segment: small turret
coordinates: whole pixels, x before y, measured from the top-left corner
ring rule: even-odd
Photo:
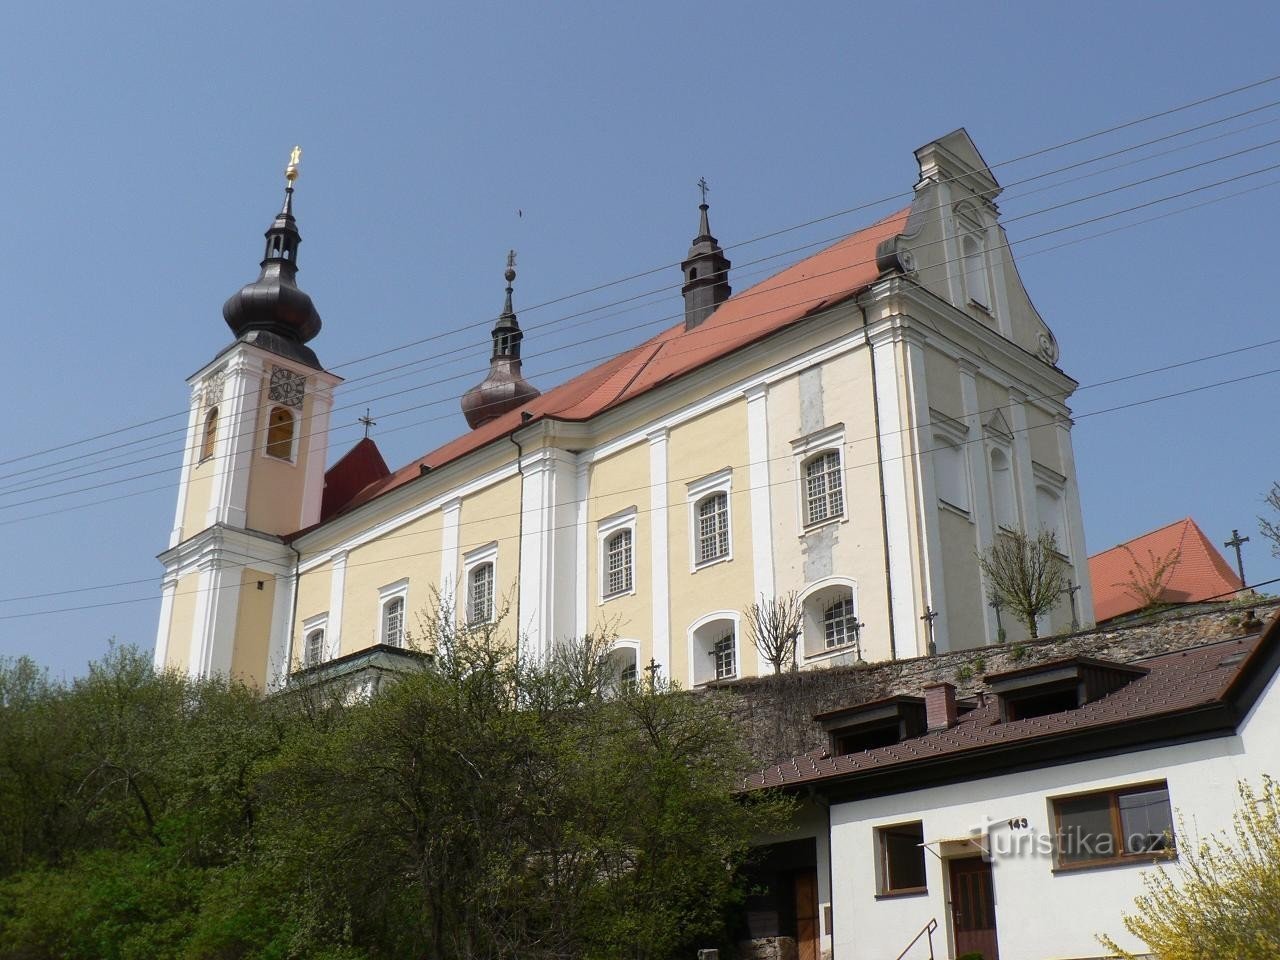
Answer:
[[[697,327],[722,303],[730,297],[732,291],[728,281],[728,274],[731,264],[709,229],[707,194],[709,187],[703,177],[698,184],[702,194],[699,231],[690,248],[687,258],[681,265],[684,277],[682,292],[685,303],[685,326],[687,330]]]
[[[505,275],[506,283],[504,308],[491,333],[493,345],[489,372],[484,381],[467,391],[462,400],[462,409],[469,425],[474,429],[538,397],[541,393],[523,378],[521,370],[520,347],[523,338],[512,303],[513,283],[516,276],[515,265],[515,250],[508,253]]]

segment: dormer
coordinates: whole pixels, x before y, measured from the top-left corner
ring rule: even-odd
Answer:
[[[911,696],[895,696],[813,716],[829,737],[829,752],[831,756],[844,755],[896,744],[923,735],[927,729],[926,707],[924,698]]]
[[[1145,675],[1148,671],[1144,667],[1084,657],[1045,662],[1017,670],[988,675],[983,678],[998,699],[1001,723],[1032,718],[1079,708],[1100,699]]]

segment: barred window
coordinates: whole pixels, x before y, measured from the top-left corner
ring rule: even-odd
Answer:
[[[719,680],[733,678],[736,674],[736,665],[734,636],[730,634],[716,641],[712,650],[715,672],[715,679]]]
[[[855,642],[859,628],[851,597],[847,596],[836,600],[825,608],[823,618],[825,645],[827,650]]]
[[[318,628],[307,634],[304,647],[304,666],[309,667],[320,663],[324,657],[324,644],[325,632],[323,628]]]
[[[473,568],[469,575],[468,598],[468,622],[473,624],[486,623],[493,619],[494,611],[494,568],[492,563],[482,563]]]
[[[404,631],[404,606],[405,602],[403,597],[394,597],[386,602],[383,607],[382,624],[382,643],[392,646],[402,646]]]
[[[621,692],[634,692],[637,688],[638,669],[636,663],[632,662],[624,666],[620,672],[619,677],[619,688]]]
[[[709,495],[697,504],[697,563],[701,564],[725,557],[729,552],[729,532],[728,499],[726,493],[720,492]]]
[[[199,460],[202,462],[213,457],[214,453],[217,435],[218,409],[215,405],[208,411],[205,417],[204,428]]]
[[[805,500],[805,524],[810,525],[841,516],[843,511],[842,477],[839,452],[833,450],[822,453],[809,460],[804,466]]]
[[[606,597],[618,595],[630,591],[633,586],[633,570],[632,533],[630,529],[623,529],[611,536],[606,543],[606,566],[607,584]]]

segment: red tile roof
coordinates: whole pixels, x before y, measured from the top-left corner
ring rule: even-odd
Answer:
[[[336,513],[362,489],[390,475],[390,470],[372,438],[364,437],[325,472],[320,520],[326,520]]]
[[[1048,740],[1066,734],[1129,727],[1139,720],[1176,715],[1224,702],[1230,690],[1259,658],[1251,655],[1265,645],[1273,647],[1280,631],[1280,618],[1274,618],[1263,634],[1228,640],[1139,661],[1149,672],[1102,698],[1073,710],[1001,723],[998,699],[993,696],[983,705],[961,716],[955,726],[892,745],[836,757],[818,750],[763,769],[744,778],[744,788],[782,787],[827,780],[851,778],[891,768],[902,768],[969,753],[977,753],[1005,745]]]
[[[1188,517],[1090,557],[1089,566],[1093,591],[1095,619],[1100,622],[1141,609],[1144,605],[1133,585],[1134,578],[1147,576],[1168,557],[1176,558],[1159,594],[1158,602],[1167,603],[1193,602],[1210,599],[1226,599],[1225,595],[1242,588],[1243,584],[1222,555],[1192,519]]]
[[[521,425],[521,414],[528,413],[535,420],[547,418],[569,421],[584,421],[783,329],[827,307],[856,295],[877,279],[876,248],[881,241],[903,231],[910,208],[905,208],[772,276],[726,301],[698,327],[686,331],[683,322],[549,391],[524,406],[463,435],[361,490],[344,505],[343,510],[363,504],[420,476],[422,464],[436,469],[511,433]]]

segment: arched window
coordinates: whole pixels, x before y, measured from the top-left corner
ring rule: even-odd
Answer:
[[[382,643],[398,647],[402,645],[404,636],[404,612],[405,602],[403,597],[396,596],[386,602],[382,609],[382,628],[381,633]]]
[[[728,495],[722,492],[716,492],[699,501],[696,507],[697,521],[696,560],[697,564],[703,564],[728,556],[730,547],[729,530]]]
[[[714,662],[714,675],[716,680],[730,679],[736,676],[736,658],[735,639],[733,633],[728,633],[715,641],[711,654]]]
[[[607,539],[605,549],[607,589],[604,596],[609,597],[629,592],[633,587],[633,568],[632,533],[629,528],[620,530]]]
[[[209,409],[205,417],[203,435],[200,456],[200,461],[202,462],[213,457],[217,434],[218,409],[216,406]]]
[[[471,569],[468,580],[467,621],[472,624],[490,623],[494,615],[494,568],[492,563],[486,562],[478,565]]]
[[[285,407],[277,406],[270,410],[267,433],[266,454],[274,458],[285,460],[292,460],[292,452],[295,423],[294,414]]]
[[[1018,514],[1015,497],[1015,490],[1010,459],[1005,450],[998,446],[992,448],[990,452],[991,480],[991,490],[994,514],[996,522],[999,526],[1012,530],[1018,528]]]
[[[964,284],[967,296],[972,301],[985,308],[990,305],[985,254],[985,245],[979,234],[967,232],[962,239],[962,262],[964,273]]]
[[[609,685],[616,693],[627,693],[635,690],[638,679],[637,647],[628,642],[617,647],[608,654],[606,665]]]
[[[840,455],[838,451],[829,450],[816,455],[804,463],[805,524],[810,525],[842,516],[844,511]]]
[[[319,664],[324,658],[324,648],[325,632],[323,628],[317,628],[307,634],[304,647],[304,666],[309,667]]]
[[[739,616],[735,611],[724,611],[708,615],[695,623],[689,630],[691,664],[690,668],[692,685],[699,685],[738,677],[739,658],[738,653]]]
[[[862,625],[858,620],[856,598],[856,582],[844,577],[832,577],[816,582],[801,595],[803,610],[802,643],[798,655],[807,660],[849,647],[857,658],[861,658],[860,636]]]

